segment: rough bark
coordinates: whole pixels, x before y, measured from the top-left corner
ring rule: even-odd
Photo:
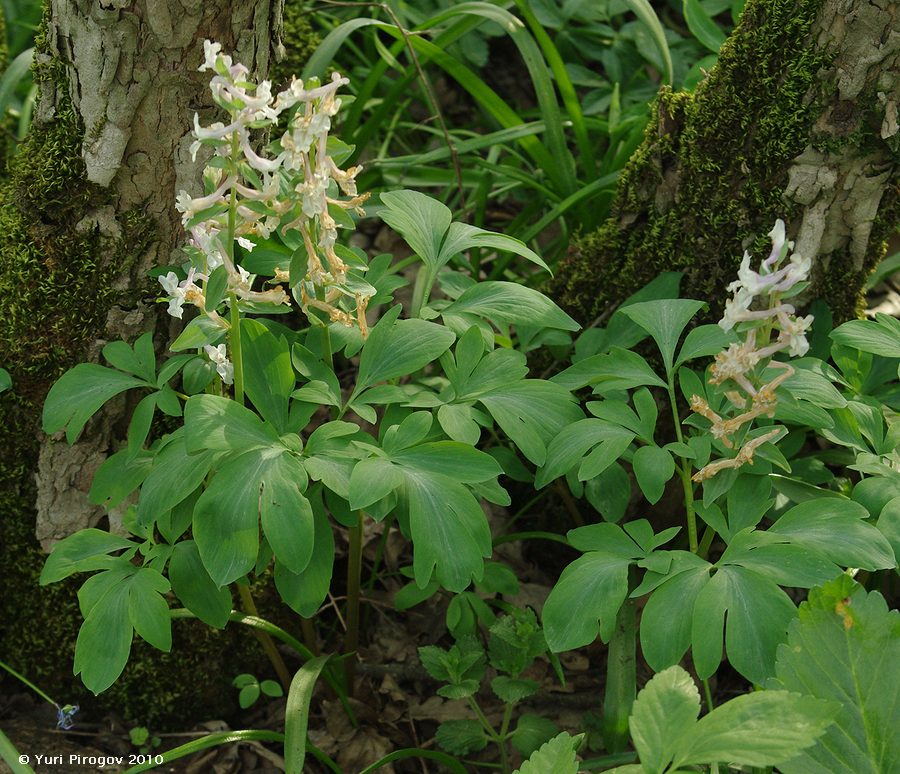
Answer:
[[[683,294],[712,301],[712,313],[720,312],[744,249],[765,255],[765,235],[779,216],[785,220],[797,251],[814,259],[813,284],[805,298],[824,297],[838,321],[857,315],[866,276],[884,254],[884,241],[900,221],[898,200],[900,69],[900,6],[890,0],[749,0],[737,29],[721,49],[718,63],[693,94],[661,90],[642,145],[624,170],[609,220],[596,232],[581,240],[558,274],[555,289],[565,307],[586,323],[665,270],[684,270]]]
[[[43,90],[36,114],[38,123],[53,120],[63,88],[83,128],[82,147],[85,179],[111,194],[107,203],[91,207],[77,228],[94,230],[102,239],[122,240],[121,215],[138,212],[151,220],[155,234],[126,265],[107,265],[101,256],[100,265],[114,289],[124,292],[125,298],[115,299],[98,339],[134,339],[138,333],[153,329],[157,315],[151,303],[133,297],[134,288],[146,288],[146,272],[155,265],[181,262],[174,253],[182,231],[173,203],[177,189],[199,190],[199,167],[190,159],[190,119],[194,110],[210,106],[205,91],[209,76],[197,72],[205,37],[219,42],[253,70],[266,74],[274,41],[272,33],[281,4],[265,0],[237,4],[199,0],[99,0],[52,0],[46,51],[41,56],[67,62],[65,84]],[[115,433],[114,426],[122,411],[106,411],[80,442],[71,447],[59,438],[42,443],[38,472],[37,535],[45,548],[71,532],[97,523],[105,513],[86,499],[92,473],[105,458]]]
[[[40,408],[49,386],[68,366],[97,356],[105,340],[134,337],[154,328],[159,309],[147,270],[156,265],[180,262],[175,249],[182,234],[173,204],[177,189],[200,190],[199,170],[188,154],[190,124],[195,109],[209,123],[208,75],[197,72],[205,38],[215,39],[262,76],[267,72],[281,22],[281,0],[133,0],[48,0],[44,27],[38,37],[34,74],[41,93],[30,132],[0,183],[0,363],[12,373],[13,389],[0,397],[0,509],[0,560],[7,603],[0,611],[0,648],[5,660],[63,701],[84,700],[71,677],[72,650],[79,619],[73,584],[36,587],[43,556],[35,540],[35,530],[44,545],[79,528],[97,523],[104,513],[86,500],[92,471],[122,439],[124,401],[115,404],[90,426],[74,448],[40,433]],[[228,684],[207,679],[210,668],[228,653],[248,652],[236,645],[233,633],[177,626],[175,640],[191,639],[194,648],[161,655],[137,642],[127,673],[113,690],[119,711],[148,723],[176,713],[188,718],[206,703],[218,708],[229,694]],[[180,675],[165,687],[152,678],[156,674]],[[176,674],[177,659],[193,664]]]

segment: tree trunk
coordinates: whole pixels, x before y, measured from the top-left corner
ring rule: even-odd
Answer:
[[[554,288],[564,307],[586,324],[665,270],[685,271],[684,295],[710,300],[713,314],[720,313],[744,249],[761,258],[768,253],[766,235],[778,217],[784,219],[797,252],[814,260],[813,283],[805,298],[824,297],[838,321],[857,315],[866,277],[884,254],[884,242],[900,221],[898,196],[900,73],[900,5],[894,0],[748,0],[739,25],[720,51],[718,62],[693,94],[662,89],[643,142],[623,172],[610,217],[598,231],[582,239],[558,273]]]
[[[176,190],[200,191],[200,166],[189,159],[192,112],[209,110],[208,75],[196,72],[203,59],[203,39],[214,39],[260,75],[267,72],[281,22],[281,0],[48,0],[43,28],[37,40],[34,74],[41,90],[31,130],[0,185],[0,363],[13,374],[13,390],[0,396],[4,419],[0,433],[0,567],[4,567],[4,608],[0,613],[0,654],[50,692],[75,690],[70,677],[72,645],[80,622],[71,584],[38,591],[36,581],[43,559],[34,536],[45,546],[77,529],[97,524],[105,513],[86,499],[93,472],[121,440],[124,402],[114,403],[89,425],[83,439],[73,446],[41,436],[39,411],[49,386],[68,366],[96,358],[105,340],[134,338],[156,326],[158,288],[146,276],[152,266],[183,262],[176,249],[182,233],[174,203]],[[208,666],[193,665],[194,676],[175,683],[166,675],[167,693],[147,677],[151,667],[132,664],[117,689],[146,723],[185,702],[208,702]],[[232,647],[227,636],[198,629],[190,634],[220,654]],[[152,669],[172,669],[173,657],[159,654]],[[204,660],[195,649],[183,656]]]

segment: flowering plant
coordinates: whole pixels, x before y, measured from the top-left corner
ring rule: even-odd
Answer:
[[[515,253],[545,268],[542,260],[519,240],[456,222],[443,204],[413,190],[382,193],[380,217],[406,239],[422,263],[409,306],[393,302],[393,292],[406,283],[387,255],[374,258],[340,244],[339,227],[351,228],[368,195],[358,193],[355,181],[361,167],[339,168],[351,149],[329,135],[345,79],[336,74],[328,84],[297,81],[277,95],[208,40],[201,70],[211,72],[211,92],[228,120],[204,127],[195,115],[192,152],[210,151],[200,197],[181,191],[176,201],[188,238],[185,263],[159,276],[170,316],[189,320],[170,348],[177,353],[158,368],[150,333],[133,344],[110,342],[102,352],[112,367],[81,363],[55,383],[44,406],[44,428],[51,433],[64,429],[70,443],[108,399],[129,389],[149,391],[135,407],[125,444],[98,469],[90,494],[93,503],[124,510],[128,537],[88,528],[58,543],[47,562],[41,582],[53,582],[79,571],[95,572],[81,590],[84,621],[76,646],[75,668],[91,691],[104,691],[125,668],[134,632],[163,651],[171,648],[170,594],[194,616],[221,628],[232,616],[232,582],[248,614],[256,611],[246,580],[274,566],[274,584],[286,604],[306,619],[312,618],[330,590],[335,553],[332,519],[348,528],[352,559],[348,566],[345,651],[354,652],[358,643],[362,530],[365,517],[394,524],[413,542],[413,574],[420,589],[435,583],[456,592],[481,579],[493,542],[480,500],[506,504],[510,498],[497,481],[503,458],[477,449],[483,429],[497,427],[532,463],[542,463],[550,437],[582,414],[566,388],[526,376],[528,369],[509,326],[523,326],[531,337],[546,330],[574,330],[579,326],[541,293],[511,282],[483,282],[453,267],[471,247]],[[182,420],[173,433],[151,433],[156,410]],[[264,150],[255,148],[256,131],[267,130],[274,138]],[[308,620],[303,626],[310,650],[317,648],[315,628]],[[352,388],[339,379],[337,369],[354,376]],[[272,646],[283,683],[290,679]],[[352,665],[342,692],[352,691]]]

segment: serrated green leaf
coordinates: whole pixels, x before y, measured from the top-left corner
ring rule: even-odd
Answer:
[[[583,739],[583,733],[574,737],[564,732],[542,745],[514,774],[577,774],[579,768],[576,759],[576,752]]]
[[[546,718],[524,712],[519,718],[511,739],[512,746],[526,759],[549,740],[559,734],[559,730],[555,723]]]
[[[443,749],[452,754],[461,756],[484,749],[489,741],[481,724],[476,720],[461,719],[444,721],[438,727],[435,737],[435,742]]]
[[[639,693],[634,703],[629,723],[629,727],[634,745],[645,771],[649,774],[661,774],[672,759],[683,736],[689,733],[696,724],[700,709],[700,696],[692,678],[682,667],[674,665],[656,674]]]
[[[878,592],[867,592],[844,575],[820,589],[813,590],[788,629],[787,643],[779,647],[775,671],[777,678],[771,686],[804,693],[824,700],[837,702],[840,708],[834,722],[815,746],[779,766],[785,774],[816,774],[823,771],[851,771],[855,774],[877,774],[894,770],[900,758],[900,737],[896,732],[896,702],[900,692],[900,674],[895,666],[900,662],[900,613],[890,609]]]

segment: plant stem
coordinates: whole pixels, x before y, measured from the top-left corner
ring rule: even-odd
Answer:
[[[682,483],[688,532],[689,548],[692,553],[698,553],[698,535],[694,502],[693,486],[691,480],[691,466],[689,460],[683,457],[679,457],[679,473]],[[677,405],[674,383],[674,375],[670,373],[667,387],[677,441],[683,444],[684,440]]]
[[[266,632],[253,629],[254,633],[273,666],[285,692],[289,691],[292,678],[285,664],[270,635]],[[248,585],[236,584],[238,589],[242,604],[247,613],[258,618],[259,614]]]
[[[306,645],[313,654],[319,655],[319,651],[316,631],[313,619],[300,616],[301,625],[301,629]]]
[[[708,679],[704,678],[702,682],[704,689],[705,699],[707,706],[707,711],[712,712],[715,707],[712,697],[711,691]]]
[[[502,770],[504,774],[508,774],[509,770],[507,743],[508,731],[512,715],[513,707],[513,703],[507,703],[505,707],[500,730],[498,744],[500,749]]]
[[[244,405],[244,386],[240,318],[240,311],[235,293],[230,293],[231,325],[228,334],[231,347],[231,354],[234,371],[234,399],[240,405]]]
[[[347,575],[347,601],[346,614],[347,628],[345,640],[345,650],[349,655],[345,662],[345,673],[347,681],[347,690],[349,695],[353,696],[353,683],[355,675],[356,653],[359,643],[359,623],[360,591],[362,564],[362,531],[363,515],[360,511],[357,516],[357,523],[349,529],[349,549]]]
[[[0,666],[21,682],[32,690],[40,697],[55,707],[60,707],[51,697],[21,674],[2,661],[0,661]]]
[[[611,753],[623,752],[629,744],[628,721],[636,695],[636,607],[634,599],[626,599],[618,611],[615,627],[609,643],[607,667],[606,692],[604,696],[602,726],[605,748]],[[634,586],[630,577],[629,588]],[[633,575],[634,571],[630,569],[629,576]]]
[[[482,724],[490,738],[495,741],[499,740],[498,734],[493,727],[484,714],[474,697],[468,695],[467,701],[473,711],[478,719]]]

